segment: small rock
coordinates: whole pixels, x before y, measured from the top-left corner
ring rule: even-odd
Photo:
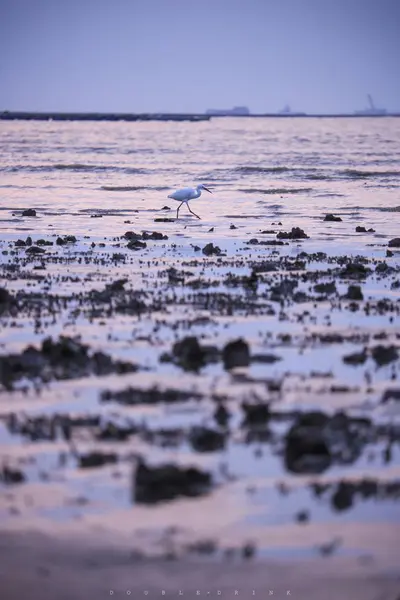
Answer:
[[[171,500],[178,497],[194,497],[203,495],[209,492],[212,484],[212,479],[210,474],[193,467],[189,468],[180,467],[170,464],[154,467],[147,466],[141,459],[136,470],[135,469],[133,500],[139,504],[153,504],[164,501]]]
[[[325,414],[318,412],[312,412],[300,416],[290,429],[286,437],[285,448],[285,464],[288,471],[295,473],[320,473],[324,471],[331,465],[332,459],[331,453],[326,441],[323,429],[327,424],[329,419]]]
[[[45,253],[45,251],[43,248],[36,246],[30,246],[26,251],[27,254],[34,254],[36,255]]]
[[[277,234],[277,238],[280,239],[306,239],[310,238],[306,234],[301,228],[297,227],[293,227],[291,231],[289,232],[280,232]]]
[[[333,222],[340,222],[342,221],[341,217],[335,216],[332,214],[326,214],[324,221]]]
[[[82,468],[90,468],[101,467],[107,464],[113,464],[117,462],[118,458],[115,453],[108,453],[98,452],[94,451],[87,454],[79,456],[79,466]]]
[[[204,427],[194,427],[189,434],[189,440],[194,450],[198,452],[214,452],[223,449],[225,445],[225,435],[218,431]]]
[[[329,294],[337,293],[335,292],[337,291],[335,282],[328,282],[326,283],[320,283],[315,285],[314,287],[314,291],[318,293],[330,295]]]
[[[394,255],[395,254],[391,251],[387,249],[386,252],[386,257],[393,257]]]
[[[35,217],[36,215],[36,210],[34,209],[27,209],[22,212],[22,216],[29,217]]]
[[[22,471],[18,469],[11,468],[4,464],[2,471],[0,473],[0,479],[6,484],[10,484],[23,483],[26,479],[26,478]]]
[[[244,401],[242,404],[242,408],[245,414],[244,424],[247,426],[252,426],[257,425],[264,424],[268,421],[270,417],[270,413],[269,404],[261,402],[251,404]]]
[[[140,240],[136,240],[132,239],[127,245],[127,248],[131,250],[139,250],[147,247],[147,246],[146,242],[141,242]]]
[[[203,247],[202,252],[203,254],[207,256],[214,255],[219,255],[221,254],[221,250],[218,246],[214,246],[214,244],[210,242],[205,246]]]
[[[222,427],[226,426],[231,416],[229,412],[223,403],[219,403],[217,408],[214,413],[214,418],[217,423]]]
[[[393,239],[389,241],[388,246],[392,248],[400,248],[400,238],[393,238]]]
[[[303,511],[299,511],[296,515],[296,518],[297,522],[301,523],[305,523],[309,521],[310,517],[309,512],[308,510],[301,510]]]
[[[385,346],[380,345],[373,348],[371,352],[373,360],[380,366],[386,365],[392,362],[398,360],[399,356],[397,348],[394,345],[385,347]]]
[[[346,297],[347,299],[355,301],[362,301],[363,299],[363,294],[360,286],[356,285],[350,285],[347,292]]]
[[[338,511],[348,510],[353,504],[353,497],[355,490],[352,484],[347,482],[341,481],[338,485],[336,490],[333,495],[331,499],[332,506]]]
[[[231,230],[236,229],[238,228],[233,224],[231,224],[230,227]]]
[[[343,356],[343,362],[348,365],[357,366],[365,363],[368,357],[365,347],[362,352],[357,352],[347,355]]]
[[[248,344],[241,338],[228,343],[223,350],[223,357],[224,367],[227,371],[236,367],[244,367],[250,365],[250,353]]]
[[[242,555],[245,560],[249,560],[249,559],[253,558],[256,552],[256,548],[254,544],[255,543],[249,542],[243,546],[242,551]]]

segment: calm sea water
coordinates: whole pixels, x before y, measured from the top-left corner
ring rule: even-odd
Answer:
[[[28,228],[34,232],[58,231],[94,235],[120,234],[124,230],[123,217],[143,228],[154,227],[154,213],[166,205],[176,209],[176,203],[166,198],[176,188],[203,182],[213,187],[214,196],[204,193],[192,206],[203,219],[198,221],[182,209],[182,222],[196,227],[199,234],[213,225],[220,225],[234,218],[249,216],[249,219],[279,219],[289,226],[300,225],[316,236],[327,237],[327,225],[335,225],[335,236],[353,238],[355,222],[374,227],[379,235],[392,236],[398,233],[396,208],[400,208],[400,118],[358,119],[249,119],[221,118],[202,123],[48,122],[0,122],[0,228],[9,233]],[[320,223],[324,211],[346,216],[344,225]],[[30,207],[36,208],[39,218],[27,221],[12,212]],[[93,213],[108,216],[102,219],[88,219]]]

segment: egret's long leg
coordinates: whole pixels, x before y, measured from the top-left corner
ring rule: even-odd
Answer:
[[[184,202],[180,202],[182,203],[178,206],[177,210],[177,214],[176,218],[178,219],[178,215],[180,207],[181,207]]]
[[[195,216],[199,219],[201,219],[198,215],[191,210],[188,203],[187,204],[188,210]]]

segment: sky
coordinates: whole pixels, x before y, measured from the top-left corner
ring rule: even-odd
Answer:
[[[377,106],[400,112],[400,0],[0,0],[0,110],[107,112],[203,112],[208,108],[226,108],[245,104],[255,113],[280,111],[286,103],[294,110],[316,113],[349,112],[367,107],[366,93],[371,93]]]

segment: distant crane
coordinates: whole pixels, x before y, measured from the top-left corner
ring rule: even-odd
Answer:
[[[365,109],[356,111],[355,112],[356,115],[365,116],[383,116],[387,114],[387,110],[383,108],[377,108],[374,103],[371,94],[367,94],[368,104],[369,102],[369,107]]]

